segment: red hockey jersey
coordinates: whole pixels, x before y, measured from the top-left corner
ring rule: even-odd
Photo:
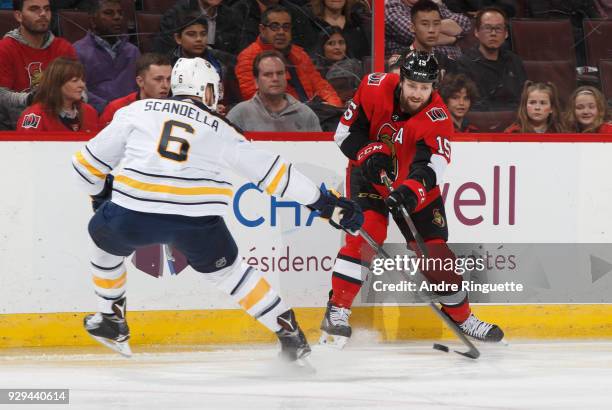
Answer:
[[[73,47],[69,42],[62,38],[55,37],[47,47],[42,49],[33,48],[26,45],[9,36],[5,36],[0,42],[0,87],[5,87],[13,91],[20,92],[26,92],[39,84],[42,71],[56,58],[62,56],[78,59],[76,53]]]
[[[80,126],[76,129],[72,129],[63,123],[58,116],[43,108],[40,103],[36,103],[25,110],[21,115],[17,123],[17,131],[26,132],[56,131],[63,132],[75,131],[88,132],[97,132],[99,128],[97,112],[92,106],[86,103],[81,103],[82,117]]]
[[[454,132],[454,128],[450,114],[440,95],[434,90],[430,102],[422,110],[412,115],[402,112],[400,108],[399,95],[399,75],[390,73],[372,73],[363,79],[354,97],[340,122],[334,138],[343,152],[351,160],[349,165],[355,165],[356,155],[359,150],[371,142],[382,141],[390,147],[395,165],[396,175],[394,188],[403,183],[411,186],[409,180],[413,179],[424,185],[428,193],[428,202],[439,195],[438,185],[443,173],[451,158],[450,140]],[[386,196],[386,189],[381,186],[375,186],[382,195]],[[431,176],[423,180],[422,176],[424,172]]]

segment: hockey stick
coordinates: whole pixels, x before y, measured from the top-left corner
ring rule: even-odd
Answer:
[[[480,352],[470,340],[464,335],[455,322],[442,312],[435,303],[430,301],[428,305],[436,314],[453,332],[468,349],[465,353],[454,349],[454,352],[461,355],[472,359],[476,359],[480,356]],[[427,257],[426,247],[424,242],[407,210],[404,206],[400,206],[399,208],[405,221],[410,229],[411,233],[415,239],[417,248],[423,256]],[[391,257],[362,229],[358,232],[374,250],[381,253],[384,257],[389,259]],[[383,183],[391,193],[394,191],[391,181],[384,170],[380,174]]]

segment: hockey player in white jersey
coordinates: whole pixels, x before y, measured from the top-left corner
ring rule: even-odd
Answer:
[[[310,354],[310,348],[293,312],[257,269],[244,263],[222,216],[226,214],[233,192],[231,183],[225,180],[228,168],[248,178],[268,194],[289,198],[319,211],[324,219],[340,212],[342,218],[332,226],[356,231],[362,225],[363,215],[355,203],[320,189],[287,161],[250,143],[229,123],[215,112],[219,94],[219,76],[208,62],[200,58],[178,60],[172,72],[171,86],[174,97],[166,100],[150,99],[135,102],[117,112],[112,122],[73,157],[73,165],[80,183],[93,198],[96,212],[87,227],[94,244],[91,265],[99,312],[85,317],[84,324],[87,331],[100,342],[128,357],[131,353],[128,341],[130,336],[126,318],[126,271],[123,260],[137,248],[155,243],[169,243],[185,254],[191,267],[205,276],[262,324],[277,335],[281,344],[281,357],[291,361],[299,360]],[[122,166],[114,172],[114,181],[110,172],[122,161]]]

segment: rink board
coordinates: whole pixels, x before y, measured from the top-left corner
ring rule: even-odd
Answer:
[[[75,185],[69,158],[84,142],[4,142],[0,151],[0,159],[9,173],[0,182],[1,193],[0,219],[1,327],[0,346],[34,346],[90,343],[83,337],[80,323],[83,312],[96,310],[88,269],[86,224],[91,215],[89,199]],[[607,164],[612,154],[612,145],[606,143],[458,142],[453,145],[453,161],[443,186],[452,242],[536,242],[609,243],[612,230],[612,218],[608,218],[612,192]],[[237,192],[227,219],[247,263],[257,264],[290,305],[297,307],[306,328],[316,332],[329,287],[331,266],[343,237],[320,220],[310,221],[308,211],[284,200],[273,200],[248,186],[242,178],[230,174]],[[190,268],[177,277],[152,278],[137,271],[128,263],[128,302],[135,343],[212,343],[271,340],[270,336]],[[612,337],[612,316],[609,301],[602,299],[603,304],[572,304],[572,294],[568,294],[567,304],[479,306],[475,308],[511,330],[509,337]],[[422,306],[388,307],[356,307],[354,324],[379,331],[385,340],[437,337],[443,331]],[[282,154],[312,179],[325,182],[327,186],[342,189],[346,161],[332,142],[257,142],[262,146]],[[596,283],[599,288],[612,290],[612,275],[605,275]],[[399,241],[399,233],[392,229],[388,240]],[[586,320],[576,322],[576,315]]]

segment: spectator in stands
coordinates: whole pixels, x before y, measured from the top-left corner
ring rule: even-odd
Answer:
[[[244,100],[252,98],[256,90],[256,85],[252,67],[255,57],[262,51],[275,49],[283,54],[287,62],[288,80],[288,87],[287,92],[302,102],[310,101],[316,96],[328,104],[339,107],[343,106],[342,102],[333,88],[326,80],[322,78],[309,56],[301,47],[292,44],[291,31],[292,24],[290,14],[283,6],[273,6],[264,11],[260,27],[260,35],[255,42],[240,53],[237,59],[236,72],[241,94]]]
[[[136,63],[136,80],[139,90],[128,95],[110,102],[106,107],[100,118],[101,129],[110,123],[116,111],[128,105],[137,100],[152,98],[162,99],[167,97],[169,93],[172,68],[172,63],[169,57],[165,55],[154,53],[145,53],[139,57]]]
[[[417,2],[417,0],[385,0],[385,55],[400,54],[414,41],[414,35],[411,29],[413,23],[410,14],[411,9]],[[440,34],[436,46],[436,50],[452,59],[458,59],[462,54],[461,50],[458,46],[454,45],[459,38],[466,35],[471,30],[471,23],[469,18],[462,14],[452,12],[443,4],[441,0],[434,0],[438,6],[441,17]]]
[[[601,18],[608,19],[612,19],[612,0],[595,0],[595,5]]]
[[[138,48],[129,42],[129,38],[125,33],[126,27],[123,14],[121,0],[91,0],[89,12],[92,26],[92,30],[74,44],[79,59],[85,67],[86,81],[88,88],[88,101],[100,114],[109,102],[135,91],[137,87],[134,80],[136,61],[140,55]]]
[[[517,121],[503,131],[507,133],[560,133],[565,131],[562,122],[562,114],[558,97],[558,93],[555,85],[551,83],[547,83],[526,81],[523,90],[517,116]]]
[[[497,7],[503,10],[509,18],[515,17],[518,9],[517,0],[444,0],[444,2],[450,10],[456,13],[461,13],[471,15],[475,15],[479,9],[487,7]]]
[[[526,4],[528,17],[543,19],[570,19],[573,29],[575,47],[578,66],[584,66],[586,62],[583,26],[582,22],[584,18],[599,18],[600,14],[593,0],[529,0]]]
[[[576,89],[571,96],[565,116],[566,124],[568,132],[584,133],[612,133],[612,124],[608,123],[607,108],[603,94],[597,88],[590,86],[581,86]]]
[[[160,27],[160,33],[156,38],[154,42],[154,51],[164,54],[170,54],[175,49],[176,45],[173,35],[185,20],[185,16],[196,13],[201,15],[207,20],[208,26],[208,44],[218,50],[222,50],[231,54],[235,54],[239,51],[238,44],[238,34],[240,29],[236,24],[234,13],[230,7],[221,0],[178,0],[176,4],[165,12],[161,20]]]
[[[445,76],[440,85],[440,93],[450,112],[454,124],[455,132],[461,133],[478,132],[478,128],[474,125],[470,124],[466,116],[470,109],[472,103],[478,96],[478,91],[476,86],[472,80],[462,74],[449,74]]]
[[[361,60],[365,57],[371,55],[372,39],[371,31],[372,17],[369,6],[362,1],[358,0],[310,0],[310,10],[313,15],[313,19],[312,24],[315,31],[320,33],[328,32],[331,27],[339,27],[348,45],[348,53],[355,58]]]
[[[82,97],[85,91],[85,71],[83,66],[78,60],[64,57],[58,57],[43,72],[41,83],[34,99],[34,103],[23,112],[17,123],[17,130],[33,132],[48,131],[75,131],[94,132],[98,130],[98,116],[96,110],[90,105],[82,101]]]
[[[477,13],[475,24],[475,35],[480,42],[475,48],[467,50],[457,63],[458,71],[471,77],[478,86],[480,97],[474,103],[474,111],[516,110],[520,100],[521,91],[526,78],[526,73],[521,59],[515,54],[501,47],[508,35],[507,18],[502,10],[495,8],[484,8]]]
[[[228,113],[227,118],[233,123],[245,131],[322,131],[317,116],[310,108],[287,93],[286,68],[283,55],[275,50],[267,50],[257,55],[253,63],[252,69],[257,85],[257,92],[250,100],[239,103]]]
[[[7,33],[0,42],[0,130],[14,130],[18,119],[21,113],[31,102],[43,71],[54,59],[60,56],[67,56],[76,58],[76,54],[71,44],[63,39],[54,37],[49,28],[51,17],[49,0],[13,0],[14,15],[20,26]]]
[[[261,19],[261,14],[269,7],[279,5],[284,7],[289,11],[293,23],[292,28],[292,34],[293,42],[303,48],[310,49],[316,42],[316,32],[312,27],[309,14],[303,9],[289,0],[239,0],[232,6],[234,15],[239,27],[239,46],[238,50],[242,50],[247,47],[256,40],[259,33],[259,26]]]
[[[363,68],[361,62],[347,55],[347,47],[342,30],[338,27],[331,26],[322,33],[317,52],[313,60],[320,73],[333,87],[344,103],[351,98],[359,84],[363,75]]]
[[[191,58],[200,57],[208,61],[215,69],[221,78],[223,77],[223,72],[221,64],[214,55],[207,42],[208,34],[208,24],[206,19],[197,14],[186,15],[185,19],[181,24],[174,34],[174,38],[176,47],[172,55],[172,64],[173,66],[179,58]]]

